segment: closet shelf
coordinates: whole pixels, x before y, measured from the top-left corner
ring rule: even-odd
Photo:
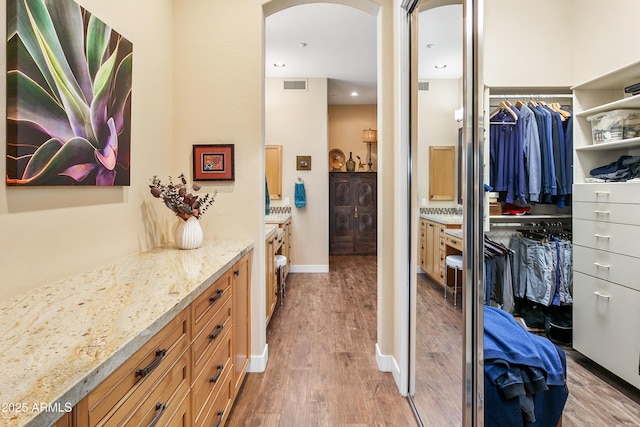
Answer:
[[[571,88],[573,91],[586,89],[591,90],[612,89],[616,90],[637,82],[640,81],[640,61],[638,61],[605,74]]]
[[[585,117],[602,112],[607,111],[618,109],[640,109],[640,95],[632,96],[618,100],[582,111],[576,114],[577,117]]]
[[[633,138],[610,142],[605,143],[588,145],[580,147],[575,147],[575,151],[579,152],[584,151],[589,151],[612,150],[621,149],[640,148],[640,137],[636,138]]]
[[[534,215],[493,215],[489,217],[491,223],[505,223],[516,222],[521,223],[535,221],[560,220],[563,219],[571,219],[573,215],[569,214],[536,214]]]

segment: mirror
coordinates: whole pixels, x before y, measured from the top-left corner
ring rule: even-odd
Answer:
[[[265,145],[265,170],[268,188],[271,200],[278,200],[282,199],[282,145]]]

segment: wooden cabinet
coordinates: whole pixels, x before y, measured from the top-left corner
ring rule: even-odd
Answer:
[[[445,270],[446,246],[447,237],[444,230],[451,228],[460,228],[460,224],[442,224],[438,222],[421,218],[420,223],[421,232],[420,245],[420,266],[425,272],[440,284],[444,285],[446,269]]]
[[[265,145],[265,172],[271,200],[278,200],[282,199],[282,145]]]
[[[377,178],[375,172],[330,172],[329,199],[329,235],[330,255],[364,255],[377,253]]]
[[[60,427],[76,425],[80,427],[105,426],[182,426],[223,425],[245,376],[250,354],[250,285],[251,251],[224,273],[204,292],[76,405],[73,412],[64,416],[56,425]]]
[[[277,297],[276,289],[277,283],[275,260],[278,239],[276,233],[271,233],[265,241],[265,269],[266,275],[265,279],[266,323],[268,324],[275,308]]]
[[[450,201],[454,200],[455,194],[455,178],[456,174],[455,163],[455,146],[431,146],[429,149],[429,199],[436,201]]]
[[[281,253],[287,257],[287,265],[285,269],[285,279],[288,274],[292,263],[292,223],[290,218],[285,223],[280,226],[284,228],[284,232]]]

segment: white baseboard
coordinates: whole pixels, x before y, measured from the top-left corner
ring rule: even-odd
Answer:
[[[383,355],[380,350],[379,346],[376,342],[376,360],[379,370],[383,372],[391,372],[396,382],[396,384],[400,384],[400,369],[393,356],[389,355]]]
[[[290,273],[329,273],[329,265],[294,265],[292,264],[290,268]]]
[[[257,356],[253,355],[250,356],[250,362],[247,368],[247,372],[265,372],[268,360],[268,345],[266,343],[262,354]]]

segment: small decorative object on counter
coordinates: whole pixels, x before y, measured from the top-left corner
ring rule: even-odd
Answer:
[[[156,176],[152,178],[150,186],[150,192],[154,197],[162,199],[167,207],[173,211],[180,219],[175,231],[174,236],[176,246],[181,249],[193,249],[197,248],[202,244],[203,234],[199,219],[213,203],[217,194],[217,190],[213,195],[208,193],[201,197],[189,192],[187,182],[183,173],[178,176],[180,182],[174,183],[170,176],[167,184],[165,184]],[[195,192],[200,190],[201,186],[194,182],[190,188]]]
[[[346,163],[346,168],[347,172],[354,172],[355,170],[355,162],[352,157],[352,152],[350,152],[350,154],[349,158]]]

